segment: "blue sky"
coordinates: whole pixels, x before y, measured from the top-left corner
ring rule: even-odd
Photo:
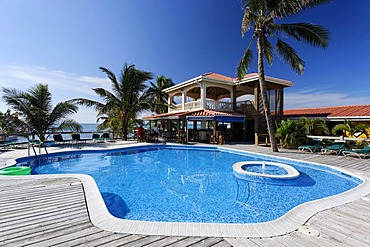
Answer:
[[[179,83],[207,72],[214,72],[233,77],[238,63],[250,38],[250,33],[242,38],[240,32],[240,24],[243,13],[238,0],[108,0],[104,1],[90,0],[0,0],[0,86],[25,90],[37,83],[49,84],[55,102],[81,97],[99,100],[91,89],[97,87],[110,88],[110,84],[106,77],[98,68],[103,65],[117,74],[126,62],[135,64],[137,68],[153,72],[155,76],[162,75],[172,78],[175,83]],[[311,47],[305,44],[291,43],[307,65],[302,76],[298,75],[276,57],[272,66],[266,66],[266,75],[294,81],[294,86],[285,91],[285,109],[342,105],[370,104],[369,84],[370,72],[370,45],[369,18],[370,0],[356,0],[349,6],[348,1],[336,0],[329,4],[310,9],[291,18],[289,22],[310,22],[324,26],[331,31],[331,39],[328,48],[324,50]],[[79,112],[72,117],[81,122],[95,122],[95,113],[88,109],[81,108]],[[0,111],[4,111],[8,108],[1,100]],[[249,72],[257,71],[256,60]]]

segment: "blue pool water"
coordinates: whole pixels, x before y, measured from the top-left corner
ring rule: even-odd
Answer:
[[[18,160],[18,164],[31,166],[34,174],[52,174],[81,173],[91,175],[95,180],[110,212],[115,216],[126,219],[153,221],[186,222],[250,223],[271,221],[283,215],[296,206],[302,203],[344,192],[360,184],[361,180],[341,173],[329,168],[297,162],[288,163],[299,171],[300,175],[294,184],[280,185],[238,179],[234,176],[232,166],[235,162],[261,160],[262,156],[252,156],[243,152],[215,148],[189,147],[181,147],[165,145],[106,151],[82,151],[32,158],[23,158]],[[266,159],[264,161],[277,161]]]
[[[285,175],[289,173],[284,169],[284,168],[276,166],[270,165],[265,165],[264,167],[259,164],[255,164],[257,165],[248,165],[242,166],[242,169],[246,171],[251,172],[262,174],[277,175]]]

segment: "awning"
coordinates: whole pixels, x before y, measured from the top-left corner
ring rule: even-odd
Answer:
[[[214,117],[210,116],[188,116],[186,117],[188,121],[195,121],[210,120],[214,120]]]
[[[226,122],[230,123],[235,122],[241,123],[244,122],[244,117],[240,116],[215,116],[214,119],[219,122]]]
[[[226,112],[204,109],[202,110],[186,111],[180,112],[176,112],[166,113],[148,116],[143,117],[144,120],[177,120],[185,118],[185,116],[188,121],[203,121],[201,120],[213,121],[213,120],[221,122],[229,122],[227,123],[236,122],[244,122],[245,115],[240,114],[235,112]]]

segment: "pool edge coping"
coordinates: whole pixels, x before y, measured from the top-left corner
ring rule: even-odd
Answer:
[[[118,233],[152,235],[183,236],[226,237],[270,237],[284,235],[296,230],[314,215],[321,211],[325,210],[351,202],[361,198],[370,193],[370,186],[369,179],[364,173],[356,174],[347,170],[329,165],[319,163],[286,158],[265,154],[264,156],[325,166],[343,172],[361,179],[363,183],[349,190],[339,194],[298,205],[282,216],[272,221],[260,223],[232,224],[228,223],[198,223],[176,222],[154,222],[148,221],[126,220],[115,217],[110,214],[103,200],[95,181],[91,176],[83,174],[65,174],[49,175],[27,176],[28,179],[51,178],[63,178],[70,177],[79,179],[82,183],[84,188],[85,198],[91,222],[96,226],[104,230]],[[261,154],[237,149],[221,147],[216,149],[222,149],[254,154]],[[7,176],[0,176],[1,178],[10,179],[22,179],[24,176],[11,177]],[[153,144],[143,145],[132,144],[125,147],[146,146],[153,146]],[[105,148],[103,149],[92,149],[96,151],[119,149],[123,148]],[[7,166],[14,164],[16,159],[7,160]],[[210,147],[200,145],[197,147]]]

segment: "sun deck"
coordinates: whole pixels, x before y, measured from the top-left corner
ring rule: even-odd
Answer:
[[[196,229],[189,229],[181,236],[170,236],[167,229],[150,229],[158,233],[153,235],[112,233],[95,226],[91,223],[90,209],[86,205],[86,191],[83,184],[78,179],[66,177],[62,178],[43,178],[35,179],[21,178],[0,179],[0,194],[2,199],[0,203],[0,245],[11,246],[27,245],[44,246],[56,245],[65,246],[77,245],[102,246],[116,246],[120,245],[135,246],[246,246],[274,245],[287,246],[331,246],[335,245],[366,246],[370,245],[368,234],[370,227],[370,190],[364,198],[320,212],[309,219],[300,229],[281,236],[258,238],[196,237]],[[332,155],[326,155],[298,152],[290,150],[283,150],[279,153],[272,153],[269,148],[236,144],[225,147],[308,161],[318,162],[346,169],[355,174],[370,178],[370,160]],[[0,153],[0,166],[4,165],[6,160],[28,154],[26,150],[16,150]],[[95,148],[121,146],[122,143],[117,144],[96,144],[79,146],[79,148]],[[48,151],[63,151],[70,148],[53,148]],[[307,236],[302,232],[312,232]],[[318,232],[320,236],[313,236]]]

